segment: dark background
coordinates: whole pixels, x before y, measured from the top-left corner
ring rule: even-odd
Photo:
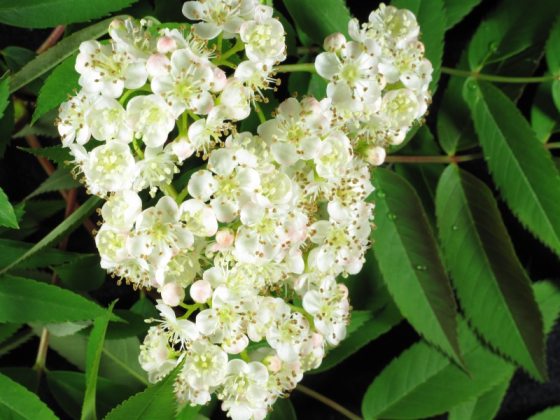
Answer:
[[[361,399],[372,380],[390,361],[420,338],[404,321],[391,331],[362,349],[344,362],[326,373],[306,376],[303,383],[340,403],[355,413],[360,413]],[[514,377],[498,416],[502,419],[523,419],[547,407],[560,404],[560,325],[556,326],[548,341],[548,361],[550,380],[547,384],[539,384],[519,370]],[[14,203],[37,187],[46,176],[33,156],[17,150],[16,146],[26,146],[21,139],[13,141],[0,165],[0,184]],[[557,258],[522,228],[504,204],[500,203],[501,212],[519,257],[533,279],[558,279],[560,264]],[[461,52],[484,16],[490,11],[497,2],[492,0],[485,0],[462,22],[446,34],[444,65],[455,66]],[[0,49],[13,44],[35,50],[49,34],[50,30],[28,30],[0,25]],[[300,419],[337,419],[342,418],[337,412],[306,396],[294,391],[291,398]],[[127,309],[136,297],[127,287],[118,287],[109,279],[102,287],[91,295],[103,303],[107,303],[118,297],[120,306]],[[0,359],[0,367],[33,365],[38,339],[34,338],[17,350]],[[354,15],[362,21],[366,21],[370,11],[377,7],[378,1],[347,0],[348,5]],[[92,242],[80,228],[72,236],[69,246],[70,250],[95,252]],[[461,165],[484,180],[495,190],[484,162],[480,160]],[[52,369],[74,369],[71,365],[52,351],[48,355],[47,365]],[[427,124],[431,127],[435,126],[433,118],[436,114],[447,80],[443,75]],[[527,116],[535,91],[535,86],[528,86],[519,102],[520,110]],[[58,407],[43,385],[39,391],[42,398],[52,407]],[[59,222],[56,216],[51,224],[29,241],[38,239]],[[41,139],[44,145],[55,144],[56,140]],[[287,15],[280,2],[276,1],[280,11]],[[181,20],[179,0],[177,11],[177,20]]]

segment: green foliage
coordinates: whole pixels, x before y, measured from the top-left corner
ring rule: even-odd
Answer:
[[[106,272],[100,266],[100,258],[96,255],[81,255],[65,264],[52,268],[64,286],[73,290],[81,291],[85,292],[98,289],[106,278]]]
[[[266,418],[266,420],[296,420],[297,418],[295,410],[289,399],[282,398],[277,401],[273,406],[273,410]]]
[[[470,108],[477,132],[492,176],[505,201],[516,216],[532,233],[560,256],[560,200],[560,177],[553,163],[549,152],[544,149],[527,122],[512,102],[498,88],[486,83],[477,83],[471,80],[466,85],[465,96]]]
[[[375,197],[377,215],[376,220],[377,227],[374,231],[373,238],[376,243],[392,244],[389,246],[376,246],[376,256],[387,287],[401,313],[421,335],[441,349],[458,363],[462,364],[457,338],[456,307],[450,284],[440,258],[438,247],[419,198],[408,182],[394,173],[385,169],[377,169],[374,174],[374,182],[377,189]]]
[[[477,397],[469,400],[458,405],[450,410],[448,420],[490,420],[494,419],[500,407],[501,403],[510,384],[511,377],[505,380],[501,383]]]
[[[63,0],[36,0],[23,2],[16,0],[4,0],[0,5],[0,22],[10,25],[28,28],[44,28],[67,24],[87,21],[105,16],[111,12],[117,11],[129,6],[138,0],[74,0],[70,2]]]
[[[439,232],[445,257],[464,313],[474,327],[491,346],[515,361],[540,380],[546,378],[545,354],[542,321],[531,288],[531,283],[517,258],[506,229],[491,191],[478,179],[454,166],[449,166],[442,176],[438,186],[436,203]]]
[[[33,155],[44,157],[54,162],[59,165],[63,165],[67,162],[71,161],[72,157],[67,149],[60,146],[50,146],[52,147],[34,148],[19,147],[20,149]],[[56,173],[50,176],[45,183],[54,178],[59,182],[64,182],[71,186],[69,188],[79,185],[78,183],[70,181],[69,178],[73,179],[67,171],[61,170],[59,169]],[[53,185],[56,181],[50,181],[48,185],[49,191],[53,191],[64,188],[62,187],[57,188],[58,185]],[[46,192],[47,186],[43,186],[39,192],[35,191],[32,195],[33,196]],[[64,181],[56,179],[58,174]]]
[[[552,88],[553,82],[549,81],[538,86],[534,101],[531,108],[530,119],[531,126],[537,137],[541,143],[546,143],[554,133],[560,130],[559,111],[555,106],[552,97]]]
[[[0,373],[0,388],[3,392],[0,392],[0,408],[5,409],[3,417],[8,413],[18,419],[37,420],[56,420],[57,418],[51,410],[34,394],[21,385]]]
[[[560,406],[556,406],[548,409],[535,415],[529,418],[531,419],[528,420],[553,420],[557,419],[560,415]]]
[[[0,120],[4,115],[5,111],[9,104],[9,78],[5,76],[4,76],[0,78]]]
[[[104,314],[106,311],[94,302],[74,293],[56,286],[42,283],[29,279],[7,275],[0,277],[0,322],[60,322],[67,321],[88,320]]]
[[[67,58],[55,68],[45,81],[39,93],[35,110],[33,114],[32,122],[36,121],[47,112],[63,103],[71,93],[79,87],[78,83],[79,75],[74,69],[76,57],[74,55]]]
[[[303,32],[317,44],[322,46],[324,38],[329,35],[336,32],[340,32],[346,35],[348,34],[348,22],[351,18],[350,12],[346,6],[344,0],[307,0],[303,2],[298,0],[282,0],[296,24],[298,30]]]
[[[445,26],[446,30],[450,29],[462,20],[466,16],[471,12],[474,7],[481,3],[481,0],[444,0],[445,12],[446,19]]]
[[[81,184],[73,177],[68,169],[62,167],[58,169],[42,183],[31,193],[25,198],[28,200],[39,195],[50,192],[55,191],[69,189],[77,187]],[[40,150],[32,153],[34,154],[41,155],[44,151],[44,149],[38,149]],[[53,153],[46,152],[48,154],[53,155]]]
[[[97,383],[100,363],[104,345],[105,337],[111,314],[115,305],[116,301],[109,306],[107,312],[96,318],[88,340],[86,358],[86,385],[81,414],[81,419],[84,420],[96,419],[96,397]]]
[[[545,50],[548,67],[551,73],[560,77],[560,18],[558,18],[555,23],[548,39]],[[551,85],[552,97],[558,111],[560,111],[560,79],[557,79],[553,81]]]
[[[0,187],[0,226],[18,229],[19,227],[14,209],[9,201],[7,196],[4,191]]]

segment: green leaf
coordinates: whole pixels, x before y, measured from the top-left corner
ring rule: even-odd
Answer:
[[[99,370],[105,337],[111,314],[116,302],[115,300],[109,307],[107,311],[102,315],[96,318],[87,344],[86,363],[86,385],[81,414],[81,420],[94,420],[97,418],[96,411],[96,393]]]
[[[0,226],[3,226],[11,228],[18,229],[19,227],[14,209],[9,201],[8,197],[4,192],[2,188],[0,188]]]
[[[548,409],[530,417],[529,420],[557,420],[560,416],[560,406],[556,406]]]
[[[59,168],[42,183],[31,193],[24,200],[28,200],[41,194],[55,191],[76,188],[81,184],[73,177],[68,169],[62,167]]]
[[[463,18],[469,14],[475,6],[476,7],[482,0],[444,0],[444,4],[446,13],[446,20],[445,29],[448,30],[450,29],[458,23],[463,20]]]
[[[103,35],[108,31],[108,27],[113,18],[109,18],[72,34],[55,45],[42,54],[41,54],[21,68],[17,73],[12,76],[10,83],[10,93],[14,92],[46,73],[75,52],[83,41],[98,38]],[[50,15],[58,19],[56,15],[49,12]],[[74,2],[70,3],[64,2],[74,7]],[[57,19],[57,24],[61,23]]]
[[[0,388],[3,392],[0,392],[0,403],[16,414],[20,418],[32,420],[56,420],[57,418],[47,405],[46,405],[34,394],[21,385],[0,373]]]
[[[115,408],[106,416],[105,420],[120,420],[124,419],[131,420],[141,420],[149,418],[154,418],[169,419],[173,418],[177,409],[177,403],[175,399],[173,384],[181,366],[178,366],[175,370],[168,375],[162,380],[154,385],[150,386],[143,391],[133,396]]]
[[[199,413],[202,407],[203,406],[190,406],[189,404],[185,404],[185,406],[178,412],[174,418],[176,420],[204,420],[208,418]],[[208,405],[204,407],[209,407]]]
[[[556,108],[552,98],[552,82],[547,82],[539,84],[531,109],[530,122],[531,120],[531,126],[539,141],[544,144],[549,140],[552,134],[560,130],[560,114],[558,109]]]
[[[518,109],[498,88],[486,83],[477,83],[471,80],[466,83],[465,96],[470,108],[477,132],[493,179],[506,203],[521,223],[546,245],[560,256],[560,181],[560,177],[549,152],[545,150]]]
[[[99,197],[92,196],[67,218],[42,239],[22,255],[13,261],[7,266],[0,270],[0,274],[5,273],[26,259],[34,255],[39,251],[60,239],[74,230],[87,217],[96,209],[101,201]]]
[[[50,160],[59,165],[64,165],[66,161],[70,161],[73,159],[67,147],[59,146],[51,146],[49,147],[37,148],[33,148],[19,147],[19,149],[31,154],[35,156],[39,156],[44,157]],[[61,173],[65,173],[65,171],[61,171]]]
[[[0,324],[0,343],[4,342],[6,340],[12,336],[18,331],[21,326],[21,324],[11,323],[8,323],[4,324]]]
[[[73,0],[71,3],[66,0],[36,0],[23,2],[16,0],[4,0],[0,5],[0,22],[9,25],[27,28],[46,28],[73,23],[84,22],[106,16],[111,12],[118,11],[129,6],[138,0]]]
[[[68,288],[79,291],[89,291],[98,289],[103,283],[106,277],[106,272],[100,266],[100,259],[98,255],[84,255],[78,257],[63,265],[56,267],[53,269],[61,281],[62,284]]]
[[[104,314],[105,310],[95,303],[72,292],[54,285],[47,284],[24,278],[8,275],[3,275],[0,279],[0,322],[17,322],[22,323],[38,321],[45,322],[56,322],[88,320]]]
[[[542,320],[531,287],[531,282],[518,259],[492,193],[489,188],[475,177],[453,165],[446,169],[438,185],[436,203],[438,227],[444,253],[464,313],[475,329],[491,346],[524,368],[538,380],[546,379],[545,350]]]
[[[419,198],[408,182],[398,175],[388,170],[377,168],[374,173],[374,181],[377,191],[375,200],[376,204],[376,228],[373,233],[375,254],[388,289],[401,313],[420,334],[441,349],[458,363],[462,364],[457,338],[456,307],[450,284],[441,261],[436,241]]]
[[[312,73],[309,80],[308,89],[307,93],[312,96],[319,100],[324,99],[327,95],[327,88],[328,82],[316,73]]]
[[[433,93],[437,88],[437,84],[440,76],[443,53],[445,26],[446,17],[443,0],[394,0],[391,4],[399,8],[405,8],[413,12],[416,16],[420,27],[421,35],[420,39],[426,48],[425,55],[433,65],[433,71],[432,80],[430,84],[430,89]]]
[[[3,116],[5,111],[9,104],[9,79],[6,75],[1,78],[0,79],[0,120]]]
[[[47,383],[49,390],[57,402],[68,415],[71,418],[80,418],[82,402],[84,397],[86,380],[84,373],[71,371],[52,371],[50,370],[46,372]],[[97,390],[98,397],[97,401],[98,415],[103,416],[116,405],[128,397],[134,392],[127,387],[109,380],[102,377],[98,377]]]
[[[461,320],[459,324],[459,338],[468,374],[459,368],[448,359],[422,341],[415,344],[390,363],[375,379],[366,392],[362,404],[362,411],[365,419],[377,418],[412,419],[434,416],[447,412],[458,404],[480,396],[506,381],[513,374],[515,367],[485,348],[469,329],[467,323]],[[560,291],[552,282],[540,282],[532,286],[544,319],[545,331],[549,333],[560,311]]]
[[[296,0],[283,0],[285,6],[296,24],[297,28],[311,38],[317,44],[322,46],[324,39],[329,35],[336,32],[340,32],[346,35],[348,34],[348,23],[351,18],[350,12],[346,6],[344,0],[308,0],[304,1]]]
[[[330,350],[321,364],[318,368],[307,373],[310,374],[320,373],[328,370],[340,363],[369,343],[387,332],[402,320],[400,313],[392,303],[378,313],[372,314],[366,311],[353,311],[351,321],[348,327],[347,336],[338,346]]]
[[[80,254],[73,253],[51,248],[45,248],[32,256],[20,264],[19,268],[26,269],[51,266],[62,264],[79,256]],[[6,239],[0,239],[0,268],[3,268],[7,266],[13,261],[19,258],[31,249],[34,244]]]
[[[0,158],[3,158],[6,150],[11,140],[14,127],[15,123],[14,106],[13,102],[9,102],[6,109],[4,110],[4,114],[2,118],[0,118]]]
[[[33,114],[32,124],[39,118],[47,112],[57,107],[63,102],[67,100],[70,94],[79,88],[78,80],[80,76],[74,68],[75,64],[76,56],[72,55],[66,59],[52,71],[44,83],[39,93],[35,110]]]
[[[494,419],[498,412],[511,380],[511,376],[496,386],[477,397],[460,404],[454,407],[450,410],[448,420],[490,420]]]
[[[560,77],[560,18],[558,18],[554,24],[546,45],[545,51],[546,55],[546,59],[549,69],[552,74]],[[552,97],[558,111],[560,111],[560,80],[556,79],[551,84]]]
[[[266,420],[297,420],[296,412],[292,404],[288,398],[279,398],[272,407],[272,412],[267,415]]]

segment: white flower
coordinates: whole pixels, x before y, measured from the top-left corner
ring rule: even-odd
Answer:
[[[272,324],[266,333],[266,339],[270,346],[277,351],[278,355],[283,361],[292,362],[297,360],[301,347],[309,332],[309,324],[306,318],[299,312],[292,312],[288,306],[285,304],[277,307]]]
[[[137,89],[145,84],[148,76],[145,64],[145,60],[134,56],[127,52],[119,52],[113,51],[111,45],[105,45],[95,41],[85,41],[80,46],[79,53],[76,60],[76,71],[80,74],[79,83],[82,87],[84,91],[92,93],[101,93],[105,96],[114,98],[118,98],[122,93],[124,88],[131,89]]]
[[[339,178],[342,170],[345,168],[352,158],[352,149],[349,140],[346,135],[339,131],[331,133],[326,139],[321,142],[318,153],[314,160],[316,165],[316,172],[322,177],[328,179]]]
[[[139,191],[145,188],[149,188],[150,195],[153,197],[157,191],[157,188],[161,188],[172,183],[173,176],[179,171],[174,162],[174,156],[160,147],[147,147],[144,151],[144,158],[137,163],[138,175],[133,185],[135,189]]]
[[[101,196],[105,196],[110,192],[117,192],[131,189],[133,183],[137,173],[136,163],[128,145],[118,142],[109,142],[109,143],[96,147],[89,154],[83,149],[74,148],[73,151],[81,153],[80,157],[76,157],[81,166],[89,191],[93,194]]]
[[[214,213],[211,207],[207,205],[203,202],[197,199],[191,199],[181,203],[180,210],[181,214],[180,218],[184,222],[186,227],[195,235],[205,237],[214,236],[218,229],[218,224]]]
[[[158,285],[170,283],[176,283],[184,287],[190,285],[193,281],[201,272],[201,260],[204,256],[200,254],[205,243],[195,241],[194,245],[192,249],[182,249],[178,252],[174,253],[166,264],[158,268],[154,274],[154,279]]]
[[[97,248],[101,257],[101,267],[107,270],[113,271],[117,266],[121,262],[129,256],[128,252],[126,248],[126,242],[128,238],[128,232],[124,232],[105,223],[101,227],[95,236],[95,240]]]
[[[390,128],[397,129],[408,128],[419,115],[419,106],[417,97],[413,92],[408,89],[398,89],[387,92],[383,97],[380,112],[383,118],[387,121]]]
[[[240,30],[240,38],[245,44],[245,51],[249,60],[256,62],[276,62],[283,61],[286,57],[286,48],[284,28],[278,19],[272,17],[273,8],[265,6],[261,6],[257,16],[257,20],[247,21],[242,24]]]
[[[349,321],[349,314],[350,308],[348,300],[348,290],[345,285],[336,283],[334,277],[326,277],[321,284],[318,290],[311,290],[305,293],[303,300],[303,306],[306,311],[314,317],[314,325],[318,332],[320,332],[331,345],[338,345],[341,340],[345,338],[346,334],[346,326]]]
[[[259,98],[265,101],[265,92],[263,91],[270,89],[272,84],[279,82],[271,76],[272,66],[268,63],[264,63],[249,61],[242,61],[237,67],[234,73],[234,77],[242,82],[251,91],[251,100],[255,100],[255,98]]]
[[[161,289],[160,293],[163,301],[165,304],[171,307],[175,307],[179,305],[179,304],[183,302],[185,296],[185,292],[183,287],[176,283],[166,283]]]
[[[90,129],[93,136],[98,140],[115,140],[124,143],[128,143],[132,140],[133,132],[126,118],[126,114],[124,109],[119,102],[112,98],[101,96],[90,107],[86,115],[87,124]]]
[[[91,106],[97,95],[90,95],[82,91],[67,101],[62,103],[59,109],[59,114],[57,122],[57,128],[62,140],[63,146],[68,146],[75,141],[78,145],[83,145],[88,142],[91,136],[91,131],[86,122],[85,114]]]
[[[193,122],[188,129],[188,136],[186,140],[188,144],[190,153],[191,154],[195,152],[202,152],[202,156],[206,158],[215,145],[219,140],[221,134],[225,127],[223,116],[221,114],[220,107],[214,107],[208,114],[207,118],[203,118]]]
[[[248,117],[251,111],[250,106],[251,92],[249,88],[243,85],[242,81],[235,79],[229,79],[224,88],[220,96],[220,110],[226,119],[230,119],[236,121],[242,120]]]
[[[222,400],[222,408],[233,420],[260,419],[264,419],[267,413],[267,406],[265,402],[268,392],[266,385],[268,381],[269,375],[265,366],[259,362],[251,362],[247,363],[239,359],[233,359],[228,362],[225,380],[218,394],[218,398]]]
[[[234,34],[238,33],[241,25],[246,17],[250,17],[258,3],[256,0],[203,0],[201,1],[188,1],[184,3],[182,11],[187,18],[194,21],[203,20],[204,22],[194,24],[195,33],[202,38],[207,39],[213,39],[223,31],[226,38],[231,38]]]
[[[113,20],[109,26],[108,32],[114,42],[115,50],[127,52],[136,57],[146,58],[155,48],[156,42],[154,38],[149,32],[150,27],[158,23],[154,18],[146,17],[139,21],[132,18],[128,18],[124,20],[118,18]]]
[[[128,120],[134,131],[136,138],[141,138],[146,146],[151,147],[155,147],[162,146],[166,141],[169,134],[175,126],[175,119],[171,109],[160,95],[147,95],[137,96],[133,98],[128,102],[126,111]]]
[[[177,117],[186,110],[194,112],[198,114],[206,114],[210,111],[214,104],[213,98],[209,91],[211,89],[214,76],[214,73],[209,62],[202,62],[188,49],[181,49],[173,52],[171,56],[171,68],[168,74],[161,75],[153,78],[151,83],[151,87],[154,93],[162,96],[171,106],[175,117]]]
[[[103,206],[101,210],[101,214],[105,223],[110,226],[128,232],[132,227],[136,218],[142,210],[142,202],[138,194],[132,191],[125,190],[110,197]]]
[[[192,404],[201,405],[206,404],[210,399],[210,393],[224,381],[227,370],[228,356],[220,347],[212,344],[205,340],[199,340],[192,343],[188,348],[184,363],[176,383],[175,390],[179,397],[180,402],[186,400]],[[187,398],[180,398],[184,395]]]
[[[157,382],[167,375],[177,365],[178,361],[174,356],[174,350],[169,346],[167,334],[160,326],[154,326],[149,328],[148,332],[140,349],[138,360],[143,369],[148,372],[148,380],[152,383]]]
[[[162,320],[155,320],[160,323],[162,329],[169,334],[169,341],[174,344],[178,345],[182,348],[199,339],[199,333],[194,323],[186,319],[177,319],[175,314],[172,308],[159,299],[156,308],[160,313]]]

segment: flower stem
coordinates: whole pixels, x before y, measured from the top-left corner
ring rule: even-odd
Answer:
[[[244,43],[238,38],[235,44],[232,48],[220,55],[216,61],[213,63],[217,66],[227,61],[227,59],[238,52],[242,51],[244,48]]]
[[[286,73],[291,72],[305,72],[316,73],[316,71],[314,63],[299,63],[295,64],[288,64],[276,66],[273,71]]]
[[[323,403],[341,414],[345,417],[351,420],[362,420],[362,418],[356,415],[344,407],[334,401],[323,395],[303,385],[300,384],[295,388],[302,393]]]
[[[487,74],[479,73],[475,71],[464,70],[446,67],[441,66],[441,71],[442,73],[454,76],[463,77],[471,77],[479,80],[492,82],[516,84],[539,83],[560,79],[559,75],[552,75],[533,77],[522,77],[506,76]]]
[[[265,116],[263,111],[259,104],[255,101],[253,101],[253,105],[256,113],[259,119],[260,123],[262,123],[266,122],[266,116]]]

